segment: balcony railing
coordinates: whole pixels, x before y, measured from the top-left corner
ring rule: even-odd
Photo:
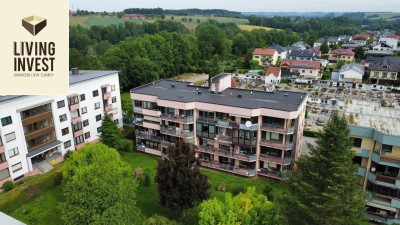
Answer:
[[[276,163],[279,164],[286,165],[290,165],[292,161],[292,158],[288,157],[282,158],[281,157],[272,155],[266,154],[261,153],[259,157],[262,161],[263,160]]]
[[[269,177],[277,179],[285,179],[287,178],[286,174],[282,171],[275,171],[269,170],[265,168],[261,168],[260,170],[259,168],[258,174],[260,175]]]
[[[176,143],[173,143],[166,141],[161,141],[161,147],[164,148],[168,148],[176,145],[174,144]]]
[[[279,133],[287,134],[291,134],[294,133],[295,129],[295,127],[294,126],[285,128],[284,125],[279,124],[275,124],[263,123],[261,129],[264,130],[271,131]]]
[[[111,98],[111,92],[107,92],[103,93],[103,99],[105,100]]]
[[[143,125],[144,118],[133,118],[132,120],[132,124],[139,125]]]
[[[140,131],[136,133],[137,137],[140,138],[147,140],[158,141],[162,140],[160,138],[160,137],[150,133],[146,132],[145,132]]]
[[[136,147],[138,151],[143,151],[144,153],[145,149],[145,146],[139,145],[136,146]]]
[[[237,153],[233,153],[233,158],[244,161],[248,161],[250,162],[255,161],[257,160],[257,156],[254,154]]]
[[[269,140],[263,139],[260,141],[260,145],[276,148],[280,149],[289,150],[293,148],[294,144],[293,142],[289,143],[284,143],[280,141],[273,140]]]
[[[143,112],[143,108],[141,107],[139,107],[135,106],[134,108],[134,112],[141,113]]]
[[[224,134],[217,134],[216,136],[216,140],[220,141],[221,142],[232,142],[232,137],[228,135]]]
[[[194,118],[193,116],[179,115],[166,114],[162,114],[161,117],[162,120],[175,121],[173,122],[184,123],[192,123],[194,122]]]
[[[169,135],[171,135],[186,138],[193,138],[193,131],[179,130],[179,131],[174,128],[171,128],[161,127],[161,133]]]
[[[202,166],[219,170],[237,174],[244,176],[246,176],[251,177],[256,175],[256,170],[252,169],[239,168],[239,167],[228,164],[219,163],[219,162],[212,161],[206,162],[204,161],[200,163]]]
[[[106,112],[108,112],[112,111],[112,105],[110,104],[108,105],[107,105],[104,107]]]
[[[252,124],[252,125],[248,127],[244,124],[239,124],[239,129],[245,130],[249,130],[253,131],[258,130],[259,125],[257,124]]]
[[[210,139],[214,139],[215,138],[215,134],[213,133],[204,132],[196,131],[196,136],[199,137]]]
[[[255,138],[251,139],[243,138],[245,137],[241,137],[239,138],[233,138],[232,141],[234,143],[236,143],[249,146],[253,146],[257,145],[257,139]]]

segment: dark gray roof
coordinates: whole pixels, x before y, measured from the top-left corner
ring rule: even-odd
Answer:
[[[388,56],[377,60],[370,64],[370,70],[388,71],[395,72],[400,72],[400,57],[392,57]]]
[[[180,82],[169,80],[161,80],[131,90],[131,93],[142,94],[156,96],[160,99],[186,103],[193,102],[201,102],[243,108],[252,109],[265,108],[286,111],[297,111],[307,95],[306,93],[282,91],[271,92],[253,91],[241,89],[229,88],[218,94],[214,94],[210,92],[208,87],[193,86],[186,82]]]
[[[277,50],[278,53],[283,53],[281,52],[287,51],[285,47],[282,46],[277,44],[274,44],[272,45],[268,48]]]
[[[90,70],[80,70],[79,73],[79,75],[72,75],[72,73],[70,70],[69,75],[69,85],[85,81],[101,77],[106,76],[112,74],[118,73],[120,71],[108,71],[104,70],[100,71]],[[5,96],[0,96],[0,102],[10,100],[19,97],[24,96],[22,95],[3,95]]]
[[[323,43],[327,40],[324,38],[320,38],[313,43]]]
[[[211,83],[218,83],[221,79],[226,77],[227,76],[232,75],[228,73],[223,73],[221,74],[220,74],[216,76],[211,79]]]
[[[314,56],[316,54],[312,51],[308,50],[292,50],[290,54],[290,56],[295,57],[310,57],[310,58]]]

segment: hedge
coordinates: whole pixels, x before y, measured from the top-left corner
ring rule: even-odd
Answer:
[[[22,206],[27,201],[40,195],[44,192],[53,188],[61,184],[62,180],[62,172],[63,164],[61,163],[54,168],[50,171],[44,174],[37,175],[26,181],[22,180],[16,183],[16,186],[11,190],[5,193],[0,194],[0,211],[7,213],[10,213],[15,210]]]
[[[316,138],[316,136],[318,133],[319,132],[308,130],[304,130],[303,132],[303,136],[308,137]]]

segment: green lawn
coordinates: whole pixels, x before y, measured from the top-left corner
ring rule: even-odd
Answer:
[[[120,157],[125,161],[134,169],[139,167],[150,172],[151,176],[151,184],[149,187],[139,186],[137,192],[137,204],[147,218],[154,214],[158,214],[183,223],[184,224],[197,224],[200,207],[188,210],[186,219],[181,220],[181,212],[177,211],[172,211],[165,208],[158,204],[158,195],[157,186],[154,182],[155,171],[157,163],[158,157],[136,152],[130,153],[122,152]],[[62,194],[62,186],[58,186],[45,192],[41,196],[31,199],[15,210],[10,213],[10,215],[28,224],[61,224],[59,204],[63,199]],[[255,186],[260,193],[267,184],[273,188],[273,192],[275,196],[281,193],[285,190],[283,183],[271,180],[263,179],[254,179],[241,177],[202,168],[202,172],[208,176],[211,186],[211,198],[215,198],[223,199],[224,192],[218,192],[216,188],[221,182],[226,183],[227,191],[231,191],[238,187],[244,187]]]

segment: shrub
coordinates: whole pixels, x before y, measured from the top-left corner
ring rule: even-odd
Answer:
[[[272,194],[273,189],[268,185],[266,185],[263,190],[263,195],[264,193],[265,197],[266,195],[269,201],[273,201],[274,197],[273,196],[273,192]]]
[[[143,186],[148,187],[150,186],[151,182],[149,171],[148,173],[147,171],[144,173]]]
[[[224,182],[222,182],[217,186],[217,190],[220,191],[225,192],[227,190],[226,186]]]
[[[67,151],[65,155],[64,156],[64,160],[68,160],[70,158],[73,153],[73,151]]]
[[[137,167],[133,173],[133,177],[138,180],[140,181],[142,178],[144,174],[144,172],[142,168],[138,167]]]
[[[13,189],[14,185],[15,184],[11,181],[6,181],[3,185],[3,189],[6,191],[8,191],[12,189]]]
[[[128,152],[133,152],[134,144],[133,146],[133,141],[125,140],[125,144],[124,149],[123,151]]]
[[[233,193],[231,194],[235,196],[241,193],[244,193],[245,192],[245,188],[241,186],[237,187],[235,187],[232,191],[231,193]]]

